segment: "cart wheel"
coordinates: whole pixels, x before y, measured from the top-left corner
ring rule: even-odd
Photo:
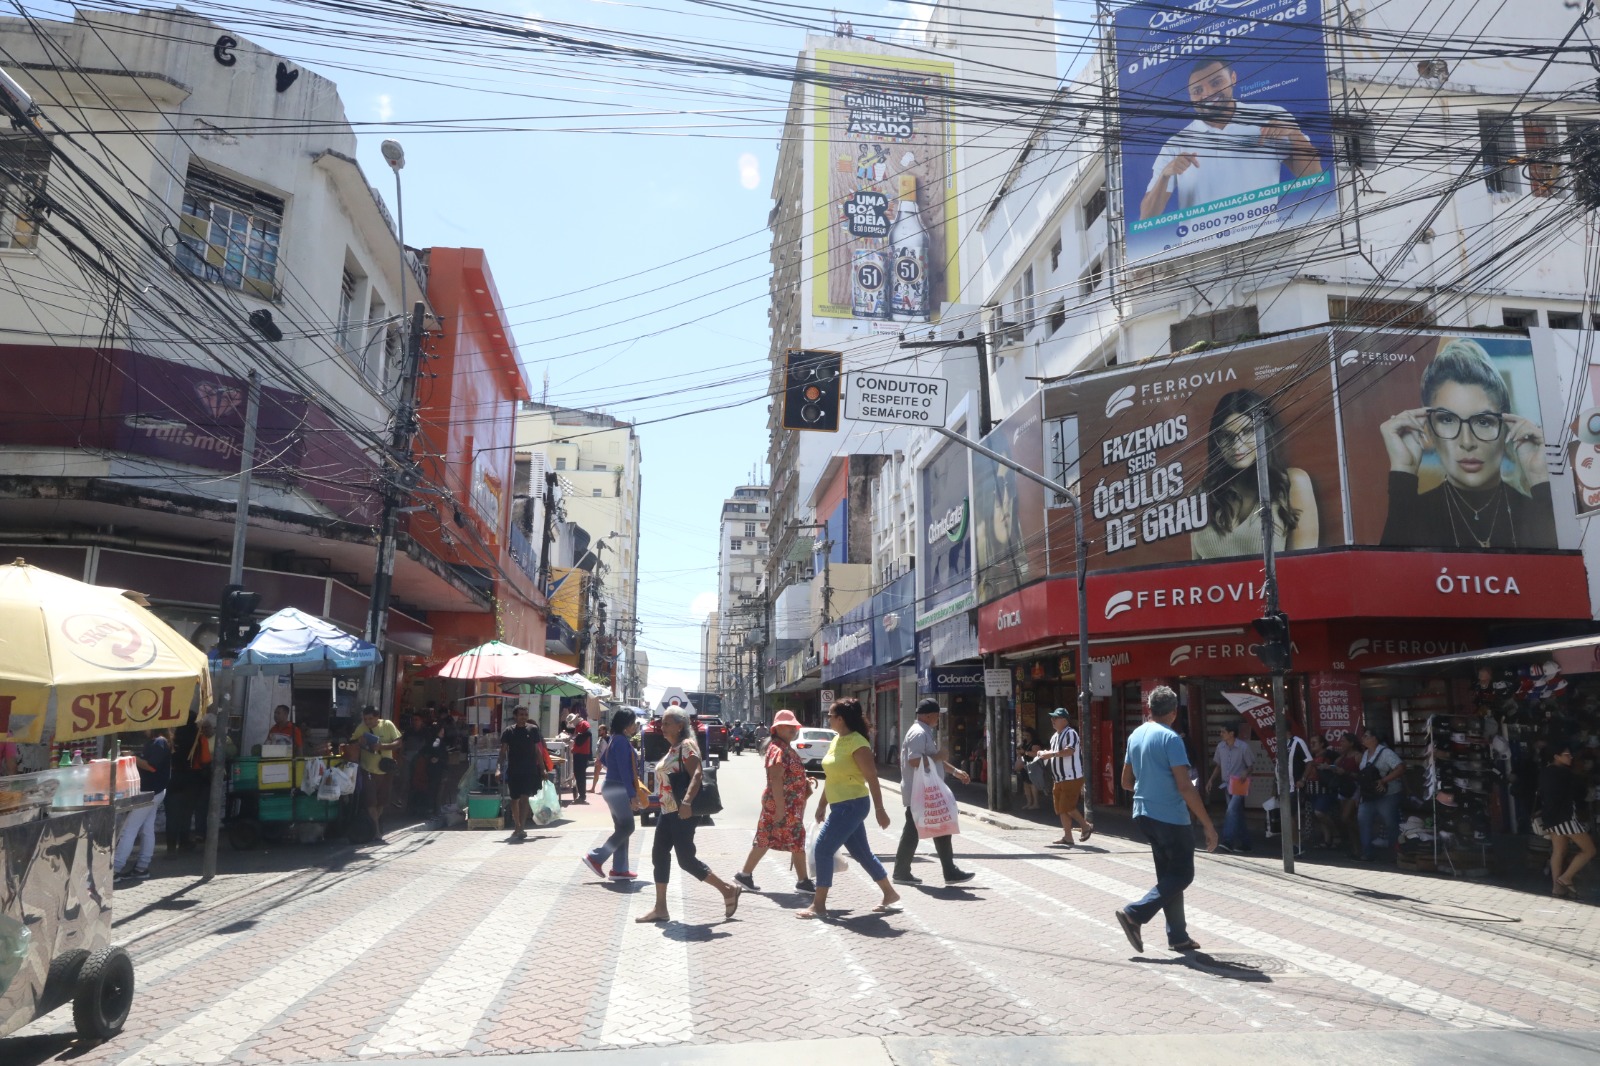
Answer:
[[[53,958],[50,963],[45,984],[41,990],[37,1007],[39,1013],[46,1013],[58,1006],[71,1000],[82,968],[90,953],[85,949],[77,948],[69,950]]]
[[[252,820],[240,819],[229,823],[227,827],[227,833],[230,845],[237,850],[254,850],[260,845],[260,827],[258,823]]]
[[[85,1039],[108,1040],[121,1032],[130,1012],[134,993],[134,969],[130,956],[119,946],[99,950],[88,957],[80,973],[73,1008],[74,1025],[79,1035]]]

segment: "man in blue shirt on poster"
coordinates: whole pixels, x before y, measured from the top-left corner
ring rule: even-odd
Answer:
[[[1181,737],[1172,729],[1179,708],[1177,695],[1170,687],[1158,686],[1148,696],[1149,719],[1128,737],[1121,787],[1134,793],[1134,820],[1151,845],[1158,883],[1145,897],[1115,912],[1119,923],[1136,952],[1143,953],[1141,928],[1159,913],[1164,911],[1169,945],[1175,951],[1195,951],[1201,946],[1187,934],[1182,893],[1194,880],[1194,841],[1190,814],[1203,825],[1207,852],[1218,847],[1217,833],[1190,774],[1189,757]]]

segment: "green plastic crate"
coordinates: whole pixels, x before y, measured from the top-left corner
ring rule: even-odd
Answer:
[[[294,796],[293,806],[294,820],[298,822],[307,822],[324,823],[336,820],[339,809],[339,801],[322,801],[313,796],[297,792]]]
[[[230,776],[230,790],[238,792],[254,792],[259,790],[259,771],[260,757],[241,757],[229,763],[228,768]]]
[[[481,819],[500,817],[501,812],[501,798],[497,795],[469,795],[468,802],[468,818]]]
[[[294,797],[289,794],[276,795],[262,794],[258,801],[258,817],[261,822],[288,822],[294,820]]]

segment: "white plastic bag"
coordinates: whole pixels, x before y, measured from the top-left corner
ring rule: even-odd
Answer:
[[[915,772],[911,789],[911,814],[921,839],[959,834],[958,813],[953,793],[933,770],[924,768]]]
[[[321,758],[313,757],[304,760],[302,781],[300,787],[305,794],[313,796],[317,795],[321,784],[326,773],[326,767]]]
[[[541,826],[549,824],[560,816],[561,807],[558,795],[553,783],[547,779],[538,793],[530,799],[530,809],[535,824]]]
[[[355,793],[357,782],[357,766],[353,764],[346,764],[339,767],[328,768],[326,777],[335,781],[339,796],[347,796]]]
[[[820,835],[820,827],[809,827],[806,836],[805,851],[807,866],[813,880],[816,879],[818,873],[815,852],[816,843]],[[835,852],[833,860],[833,873],[836,875],[845,871],[849,868],[843,849]]]

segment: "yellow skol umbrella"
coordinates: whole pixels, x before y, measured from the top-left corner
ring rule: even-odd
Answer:
[[[210,703],[211,689],[207,656],[126,593],[81,582],[17,561],[0,567],[0,740],[37,744],[44,736],[47,719],[54,719],[54,740],[59,743],[105,734],[177,726],[188,719],[197,691],[203,708]]]

